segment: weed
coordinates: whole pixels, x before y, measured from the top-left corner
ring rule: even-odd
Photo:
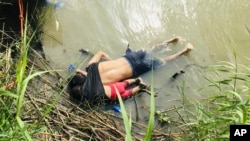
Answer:
[[[192,104],[195,108],[194,112],[186,109],[187,114],[191,115],[187,121],[191,121],[189,122],[183,123],[182,127],[188,127],[185,131],[188,135],[183,134],[182,138],[186,140],[229,140],[229,130],[230,125],[235,124],[249,124],[250,122],[249,84],[249,73],[247,68],[247,73],[240,73],[239,70],[244,71],[239,68],[240,65],[236,63],[236,65],[228,62],[222,62],[218,65],[213,66],[211,70],[213,74],[212,78],[205,77],[209,83],[201,88],[200,91],[210,88],[208,92],[206,90],[206,94],[209,98],[205,98],[206,102],[193,102]]]

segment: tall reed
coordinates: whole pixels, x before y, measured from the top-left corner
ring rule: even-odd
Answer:
[[[212,76],[205,76],[205,79],[209,82],[201,88],[199,92],[200,94],[204,93],[205,100],[197,102],[192,102],[195,109],[194,111],[186,110],[186,112],[190,115],[186,123],[182,123],[181,128],[186,127],[185,133],[182,134],[181,140],[229,140],[229,130],[230,125],[235,124],[250,124],[250,93],[249,89],[250,83],[250,68],[243,65],[239,65],[236,61],[234,63],[226,62],[221,62],[217,65],[211,66],[209,74]],[[235,60],[236,60],[236,55],[234,52]]]
[[[121,109],[122,116],[125,128],[126,133],[125,140],[126,141],[132,141],[131,129],[132,127],[132,120],[130,115],[130,118],[129,118],[125,108],[124,104],[120,95],[117,89],[116,90],[116,91],[120,105]]]
[[[148,126],[145,138],[143,139],[146,141],[150,141],[151,139],[152,134],[154,125],[155,111],[155,106],[154,91],[154,87],[153,83],[154,85],[153,81],[154,83],[153,79],[154,81],[153,76],[153,71],[152,69],[151,80],[151,86],[150,90],[151,88],[150,93],[151,91],[150,100],[150,113],[149,117]]]

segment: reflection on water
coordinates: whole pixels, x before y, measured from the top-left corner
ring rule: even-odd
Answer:
[[[250,34],[247,29],[247,26],[250,30],[250,18],[247,17],[250,10],[250,1],[246,0],[219,0],[188,0],[175,1],[167,0],[141,0],[133,1],[129,0],[123,1],[108,1],[98,0],[94,1],[82,0],[72,0],[68,1],[64,1],[64,6],[56,9],[54,16],[45,28],[44,47],[47,57],[55,68],[64,70],[63,75],[70,75],[66,68],[72,63],[83,69],[87,59],[79,53],[78,49],[85,48],[92,52],[96,52],[99,50],[103,50],[115,58],[123,55],[128,43],[135,49],[150,49],[152,46],[176,35],[182,36],[184,40],[177,44],[169,47],[170,50],[166,50],[160,54],[160,56],[173,54],[184,47],[186,43],[190,42],[195,45],[195,50],[188,56],[184,56],[174,61],[170,62],[164,67],[151,73],[142,76],[146,83],[151,83],[151,77],[153,74],[153,82],[155,87],[160,91],[160,95],[156,98],[157,110],[163,110],[179,104],[175,99],[180,99],[181,86],[185,86],[185,95],[190,98],[199,96],[195,90],[202,82],[202,78],[198,70],[201,68],[193,66],[186,68],[185,72],[175,81],[171,80],[171,76],[189,64],[197,64],[201,66],[206,66],[222,60],[233,62],[232,52],[233,48],[237,51],[240,62],[249,64],[247,59],[248,55],[250,42]],[[141,95],[136,98],[139,108],[149,106],[149,95]],[[134,104],[128,99],[127,106],[134,110]],[[142,108],[140,113],[142,118],[148,111]]]

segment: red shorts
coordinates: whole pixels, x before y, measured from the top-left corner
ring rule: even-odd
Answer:
[[[112,100],[116,100],[118,99],[117,95],[117,93],[118,95],[119,93],[122,98],[123,99],[129,98],[132,94],[132,89],[128,90],[125,89],[129,86],[129,85],[128,81],[123,81],[121,82],[117,82],[109,85],[111,89],[111,95],[110,99]],[[117,88],[118,92],[118,93],[116,91]]]

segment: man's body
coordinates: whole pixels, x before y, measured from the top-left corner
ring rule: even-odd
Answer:
[[[76,79],[72,79],[69,84],[71,90],[70,95],[80,100],[80,99],[84,98],[90,101],[98,102],[103,99],[108,98],[111,100],[117,100],[116,89],[120,90],[121,96],[123,95],[123,98],[127,98],[139,91],[141,87],[137,86],[131,91],[126,91],[127,86],[135,81],[135,79],[129,80],[131,78],[136,78],[140,75],[149,71],[153,68],[160,66],[166,62],[175,59],[180,56],[188,52],[194,48],[191,44],[187,44],[185,48],[179,52],[175,54],[161,59],[154,57],[149,53],[143,50],[136,51],[132,51],[132,50],[128,48],[125,55],[123,57],[113,60],[104,52],[100,51],[94,55],[87,65],[87,72],[82,70],[76,70],[77,74],[82,74],[83,78]],[[176,37],[155,46],[151,49],[153,50],[166,45],[177,42],[180,38]],[[119,82],[127,80],[128,84],[120,84]],[[107,61],[99,61],[104,58]]]
[[[114,82],[117,82],[123,80],[127,78],[131,78],[132,76],[132,70],[130,65],[126,59],[122,57],[123,58],[115,59],[117,60],[112,60],[101,62],[100,62],[98,67],[100,76],[103,84],[110,84]],[[103,53],[101,52],[97,52],[101,54]]]
[[[87,65],[88,66],[92,64],[92,63],[96,63],[99,62],[98,68],[101,80],[104,85],[109,84],[133,77],[137,77],[138,76],[133,76],[133,69],[134,69],[131,65],[131,64],[126,57],[123,57],[113,60],[105,53],[101,51],[100,51],[94,55]],[[191,44],[187,44],[185,48],[179,52],[173,55],[162,58],[162,60],[166,62],[177,58],[178,57],[188,52],[193,49],[193,46]],[[166,45],[170,43],[174,43],[178,41],[179,39],[179,37],[175,37],[156,46],[152,48],[153,50],[163,45]],[[81,73],[84,75],[88,74],[84,71],[78,69],[77,72]],[[98,62],[102,59],[106,59],[108,61]]]

